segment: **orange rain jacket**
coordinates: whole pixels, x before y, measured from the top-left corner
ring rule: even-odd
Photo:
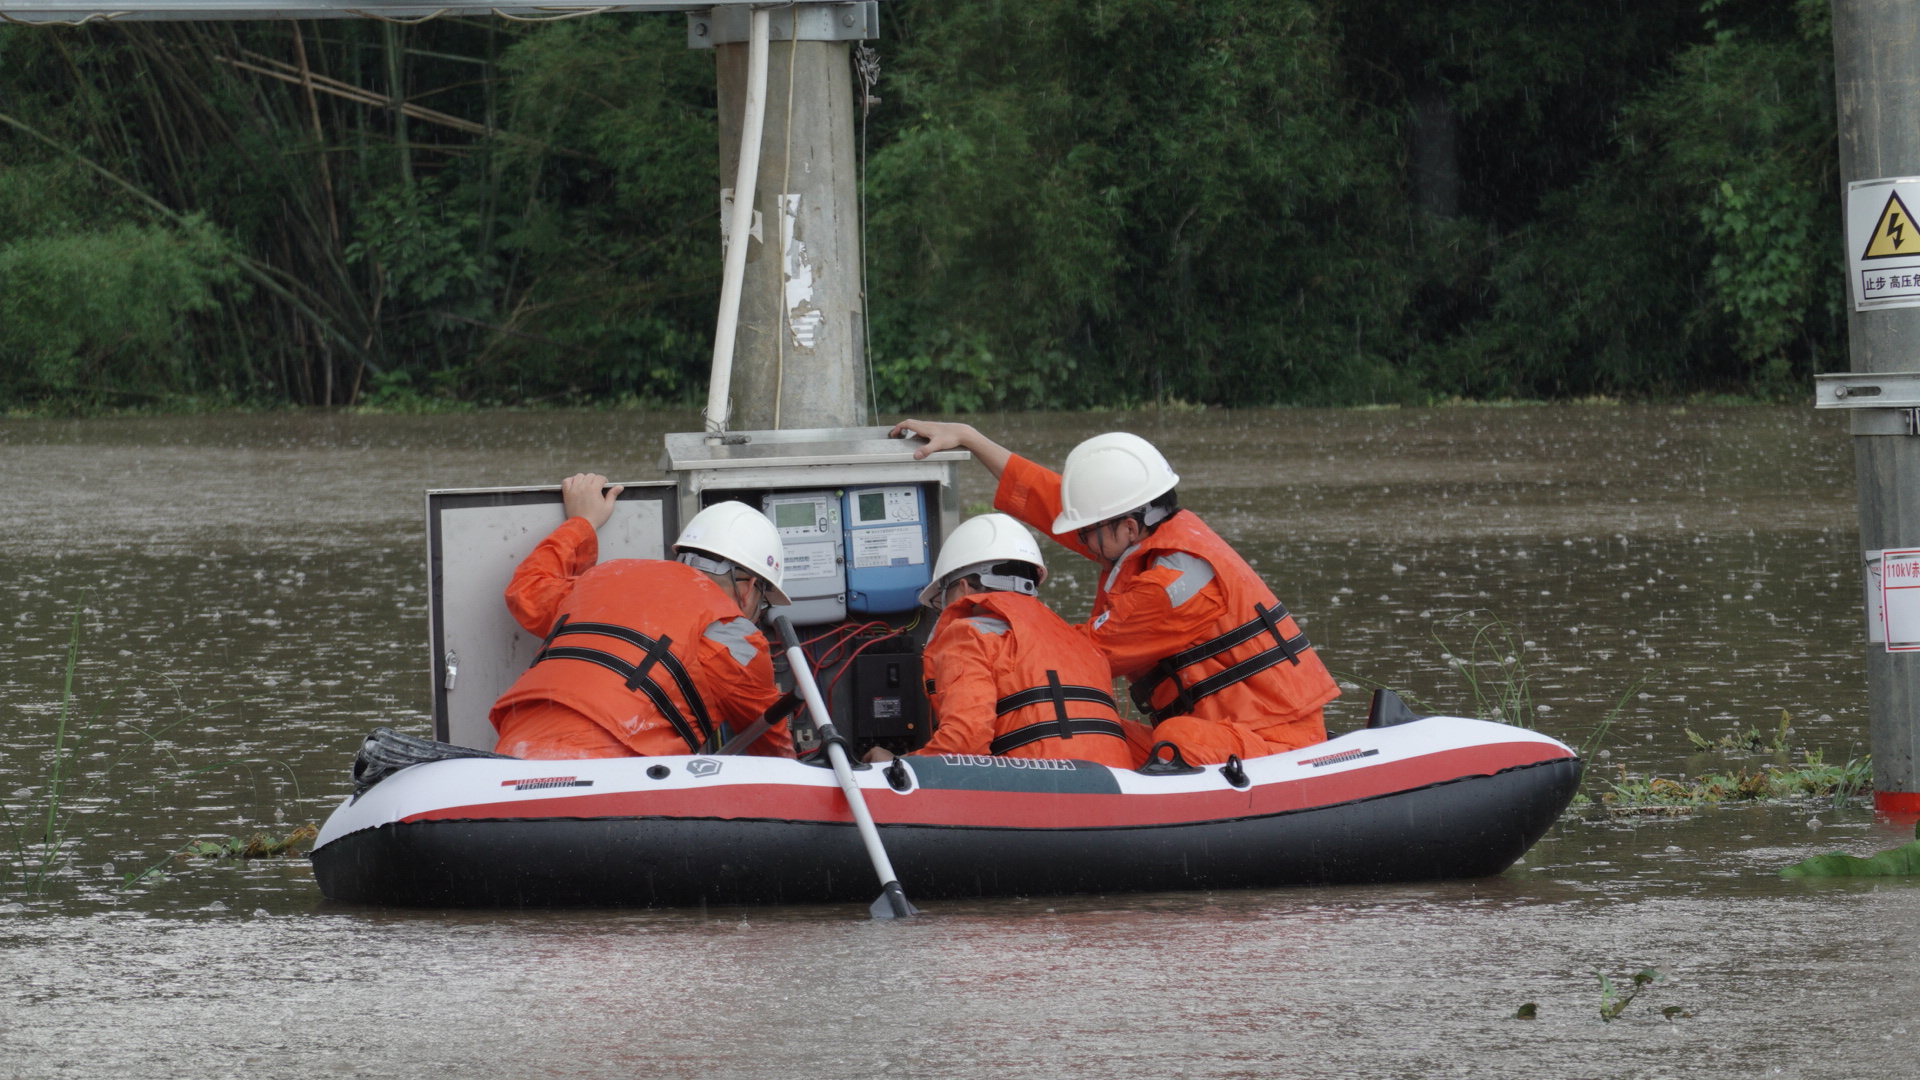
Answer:
[[[573,517],[544,539],[518,567],[504,597],[511,612],[524,629],[547,640],[541,656],[495,704],[489,716],[500,736],[497,751],[527,758],[679,755],[718,745],[722,724],[737,732],[756,720],[779,699],[767,641],[725,592],[699,571],[676,562],[625,558],[598,565],[597,534],[585,518]],[[749,753],[791,757],[791,739],[784,720],[754,744]]]
[[[1144,689],[1158,722],[1152,737],[1176,743],[1190,764],[1223,763],[1230,753],[1249,759],[1325,741],[1322,706],[1340,691],[1294,622],[1256,572],[1194,513],[1183,509],[1169,517],[1101,576],[1090,620],[1079,628],[1107,657],[1114,671],[1132,682],[1137,705]],[[996,493],[994,507],[1052,535],[1055,541],[1083,555],[1101,561],[1071,533],[1053,535],[1049,530],[1062,508],[1060,475],[1016,455],[1008,463]],[[1164,661],[1231,635],[1246,638],[1216,655],[1179,666],[1168,679]],[[1206,680],[1244,662],[1261,670],[1207,694]],[[1281,648],[1256,609],[1257,604],[1275,616],[1272,626],[1291,647]],[[1197,695],[1195,700],[1181,701],[1182,684]]]
[[[963,597],[947,607],[925,651],[932,708],[937,726],[931,742],[915,753],[992,755],[1021,758],[1077,759],[1129,769],[1138,764],[1111,696],[1112,678],[1107,660],[1078,631],[1036,598],[1009,591]],[[1058,737],[1063,715],[1073,737]]]

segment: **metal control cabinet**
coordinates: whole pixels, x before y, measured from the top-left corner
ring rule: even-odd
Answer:
[[[926,526],[927,547],[918,565],[909,554],[898,557],[905,568],[928,567],[959,518],[955,468],[971,455],[956,450],[914,460],[915,442],[887,438],[887,427],[731,433],[717,444],[698,433],[666,436],[667,481],[627,484],[612,519],[600,531],[600,558],[666,558],[682,524],[709,503],[735,498],[778,519],[786,506],[783,542],[806,548],[808,535],[841,536],[848,492],[891,490],[896,517],[909,493]],[[427,494],[430,672],[436,738],[461,745],[491,750],[497,739],[487,716],[493,703],[526,669],[541,642],[515,623],[503,595],[517,565],[564,518],[558,486],[435,490]],[[899,640],[868,652],[877,662],[857,665],[832,693],[835,716],[846,720],[857,697],[863,708],[861,721],[887,740],[924,736],[924,719],[911,699],[895,704],[891,698],[918,687],[896,686],[918,657],[895,655]],[[844,618],[849,574],[831,550],[803,550],[806,567],[795,578],[798,623],[826,624]],[[917,612],[884,615],[893,626],[906,627]],[[898,574],[902,568],[889,553],[886,569]],[[908,581],[887,581],[900,596]],[[812,524],[802,528],[800,503]]]
[[[946,537],[959,522],[956,465],[972,457],[967,451],[943,451],[915,461],[913,454],[920,441],[887,438],[887,427],[863,427],[734,432],[709,443],[711,437],[698,433],[668,434],[662,466],[675,480],[682,522],[714,502],[736,499],[758,507],[768,495],[856,489],[915,487],[924,494],[930,547],[925,556],[929,567]]]
[[[460,745],[491,751],[497,737],[487,716],[493,704],[528,667],[542,642],[517,624],[503,596],[518,564],[565,518],[559,486],[429,491],[427,495],[430,666],[435,738]],[[628,483],[612,516],[599,533],[600,559],[662,558],[679,528],[678,506],[671,483]]]

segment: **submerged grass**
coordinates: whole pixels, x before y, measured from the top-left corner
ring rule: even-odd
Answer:
[[[275,838],[258,832],[244,840],[237,837],[230,837],[217,841],[199,841],[188,845],[182,852],[211,859],[247,860],[276,857],[293,853],[300,844],[310,843],[317,838],[318,829],[310,823],[299,827],[283,837]]]
[[[1809,751],[1800,766],[1767,765],[1751,772],[1746,768],[1694,778],[1629,777],[1622,766],[1621,775],[1599,799],[1603,807],[1614,815],[1678,815],[1727,803],[1814,798],[1827,798],[1842,802],[1871,791],[1871,756],[1852,759],[1842,765],[1825,763],[1821,751]]]
[[[1715,740],[1710,740],[1689,728],[1684,730],[1694,748],[1704,751],[1757,751],[1772,750],[1776,752],[1785,752],[1789,750],[1789,740],[1792,734],[1791,714],[1783,708],[1777,729],[1769,741],[1757,727],[1751,727],[1747,732],[1727,735]]]
[[[1812,857],[1781,869],[1778,873],[1784,877],[1867,877],[1920,875],[1920,825],[1916,825],[1916,840],[1905,845],[1862,858],[1838,852]]]

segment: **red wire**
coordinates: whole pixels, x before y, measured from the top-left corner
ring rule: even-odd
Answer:
[[[852,628],[853,632],[828,646],[822,651],[817,661],[817,666],[824,667],[840,661],[835,660],[835,654],[843,650],[857,639],[859,634],[880,627],[891,629],[885,622],[876,620]]]
[[[856,630],[860,627],[853,624],[844,623],[814,637],[801,640],[803,645],[813,644],[833,636],[846,633],[852,630]]]
[[[877,637],[862,645],[842,661],[843,665],[830,684],[825,696],[825,702],[831,715],[834,693],[840,680],[852,667],[853,661],[863,652],[875,645],[899,635],[895,633]]]

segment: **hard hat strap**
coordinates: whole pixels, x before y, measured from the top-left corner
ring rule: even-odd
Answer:
[[[705,573],[724,576],[731,575],[736,565],[730,561],[719,559],[693,551],[681,551],[678,556],[678,561]]]

